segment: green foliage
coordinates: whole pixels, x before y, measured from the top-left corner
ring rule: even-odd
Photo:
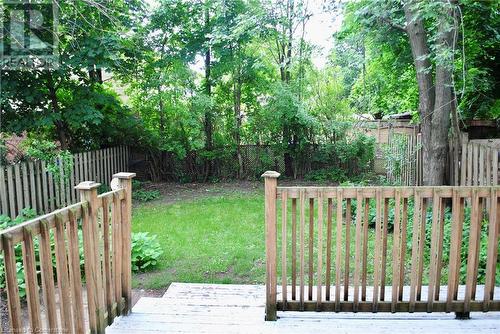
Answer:
[[[148,190],[141,189],[133,191],[132,196],[133,199],[142,202],[146,202],[155,200],[161,198],[161,194],[159,190]]]
[[[60,150],[54,142],[48,140],[33,138],[31,138],[23,142],[27,155],[33,159],[40,160],[46,162],[46,169],[52,174],[56,181],[60,181],[62,179],[66,182],[69,178],[73,169],[73,158],[71,153],[66,150]]]
[[[145,271],[150,269],[156,266],[159,258],[162,255],[163,251],[158,240],[156,235],[150,235],[146,232],[142,232],[140,233],[133,233],[131,243],[132,269],[134,272]]]

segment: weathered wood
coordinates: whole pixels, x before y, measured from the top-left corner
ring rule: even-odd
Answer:
[[[63,218],[61,215],[57,215],[55,225],[56,225],[55,238],[56,269],[57,273],[57,281],[59,289],[60,305],[61,331],[68,332],[73,328],[71,309],[70,290],[66,250],[65,230]]]
[[[388,233],[389,207],[389,199],[385,197],[384,204],[383,230],[382,253],[382,260],[381,258],[382,264],[381,276],[380,291],[380,300],[383,301],[385,300],[385,285],[387,265],[387,255]]]
[[[401,279],[400,274],[400,262],[404,262],[404,258],[400,258],[401,238],[401,230],[400,215],[401,195],[398,190],[395,197],[394,216],[393,245],[392,256],[392,268],[393,272],[392,273],[393,278],[392,287],[392,295],[391,299],[392,303],[391,308],[391,312],[395,313],[396,305],[398,298],[399,280]]]
[[[300,304],[303,305],[304,303],[304,293],[305,295],[304,286],[305,285],[304,278],[305,254],[305,196],[304,191],[301,191],[299,196],[300,212],[300,230],[299,235],[300,233],[299,239],[300,251],[300,268],[299,272],[300,284],[299,295]]]
[[[11,237],[7,234],[3,234],[2,237],[3,251],[4,249],[5,280],[7,292],[7,302],[9,313],[10,328],[12,332],[17,333],[22,331],[21,309],[17,277],[15,253],[14,245]]]
[[[375,242],[374,269],[373,299],[373,312],[377,312],[378,309],[379,295],[380,266],[382,247],[382,239],[381,214],[383,203],[382,195],[381,190],[377,190],[376,203],[376,209]]]
[[[333,202],[334,199],[328,198],[327,211],[327,231],[326,254],[326,275],[325,284],[326,288],[325,295],[325,300],[329,301],[331,292],[330,293],[331,275],[331,254],[332,224]]]
[[[36,270],[36,262],[33,235],[30,228],[23,228],[23,236],[24,238],[22,246],[23,258],[23,264],[25,277],[26,295],[28,306],[28,312],[30,327],[33,332],[38,332],[42,330],[42,324],[40,315],[39,288]]]
[[[123,309],[122,300],[122,288],[121,284],[122,270],[122,261],[121,263],[123,246],[122,245],[122,237],[121,210],[121,201],[118,194],[114,192],[113,197],[113,201],[112,224],[113,225],[112,238],[113,256],[112,254],[113,268],[114,291],[115,295],[114,298],[116,302],[117,306],[117,313],[121,314]]]
[[[489,311],[491,302],[494,298],[495,276],[498,253],[498,248],[500,217],[498,190],[492,189],[491,192],[490,201],[488,235],[487,258],[485,283],[484,296],[484,311]]]
[[[317,222],[318,226],[317,231],[318,237],[317,254],[318,252],[317,265],[317,306],[318,310],[321,309],[322,295],[322,277],[323,269],[322,271],[323,257],[323,195],[320,191],[318,198],[318,217]]]
[[[287,292],[287,193],[283,191],[281,200],[282,208],[282,231],[281,235],[282,245],[281,249],[282,253],[281,265],[282,265],[282,296],[283,306],[286,310]]]
[[[113,175],[113,179],[118,179],[118,188],[125,189],[125,197],[121,205],[122,236],[123,240],[122,245],[122,294],[125,299],[125,306],[122,313],[126,314],[130,313],[132,306],[132,281],[131,258],[131,232],[132,210],[132,179],[137,174],[133,173],[118,173]],[[274,184],[274,189],[270,194],[274,200],[274,206],[271,205],[269,209],[274,218],[274,228],[271,227],[269,232],[271,233],[270,237],[274,239],[274,254],[272,249],[271,251],[271,255],[274,259],[274,264],[270,264],[270,269],[274,267],[274,273],[270,277],[274,283],[274,287],[272,290],[276,295],[276,236],[276,184]],[[275,173],[274,179],[276,180],[277,177]]]
[[[405,281],[405,271],[407,240],[407,236],[408,214],[408,199],[404,197],[403,202],[402,213],[402,217],[400,225],[400,243],[399,266],[399,283],[398,300],[401,301],[403,300],[403,289]]]
[[[261,176],[265,178],[265,215],[266,237],[266,320],[271,321],[277,320],[276,310],[276,299],[277,279],[276,274],[277,252],[276,245],[277,241],[276,222],[276,196],[277,178],[279,177],[279,173],[273,172],[266,172]],[[125,291],[129,283],[127,280],[122,280],[122,290]],[[123,215],[125,214],[122,209],[122,220],[126,219]],[[124,254],[121,255],[125,257],[126,250],[124,248]],[[122,272],[126,273],[125,267]],[[124,230],[128,229],[124,225]],[[128,307],[128,312],[131,310]]]
[[[428,198],[422,198],[421,214],[420,231],[418,241],[419,241],[418,246],[418,258],[417,281],[417,287],[416,298],[419,302],[421,299],[421,294],[423,277],[424,259],[424,251],[426,236],[427,211],[428,203]]]
[[[343,299],[348,301],[348,295],[350,267],[350,243],[351,245],[350,237],[351,231],[350,233],[350,228],[352,221],[352,216],[351,212],[352,210],[352,206],[351,199],[346,199],[345,228],[345,245],[344,268],[344,294]]]
[[[337,192],[337,201],[336,206],[337,204],[336,231],[336,259],[335,272],[336,276],[335,291],[335,305],[340,306],[340,291],[341,269],[340,271],[341,265],[342,234],[343,216],[343,189],[339,189]]]
[[[354,293],[353,297],[354,305],[354,312],[356,312],[359,300],[359,285],[360,277],[362,252],[361,247],[362,239],[362,218],[363,208],[362,204],[363,200],[362,195],[360,190],[358,190],[358,195],[356,201],[356,216],[355,249],[354,278],[353,276],[354,284]],[[344,301],[348,301],[348,288],[344,287]],[[346,270],[348,271],[349,267],[346,264]]]
[[[471,300],[474,299],[473,294],[474,273],[476,272],[478,252],[479,252],[478,246],[478,242],[480,230],[480,225],[481,223],[479,217],[480,204],[479,202],[480,200],[477,191],[473,191],[473,194],[471,200],[472,204],[470,230],[469,239],[466,278],[466,287],[464,299],[464,311],[465,313],[470,311]]]
[[[309,202],[309,227],[308,240],[309,240],[308,247],[308,300],[313,300],[313,289],[314,281],[313,283],[314,269],[314,263],[313,265],[314,259],[314,199],[310,197]]]
[[[438,255],[437,257],[440,234],[441,227],[440,226],[440,221],[441,221],[439,216],[441,199],[439,194],[436,189],[433,197],[432,226],[431,225],[432,233],[431,240],[430,257],[429,280],[429,285],[427,301],[428,303],[428,312],[431,312],[433,307],[435,287],[437,278],[438,262]]]
[[[451,312],[451,308],[453,300],[456,300],[456,287],[458,287],[458,283],[460,266],[460,257],[462,240],[463,222],[461,218],[461,210],[463,214],[463,198],[459,198],[458,192],[455,191],[452,200],[452,222],[450,244],[455,246],[451,247],[450,246],[448,282],[447,305],[447,312]]]
[[[48,327],[51,331],[56,332],[58,331],[57,316],[55,296],[54,278],[53,274],[52,257],[52,252],[50,242],[49,224],[47,220],[42,220],[40,227],[40,236],[39,240],[40,248],[40,263],[42,274],[42,281],[44,305],[46,311],[48,323]]]
[[[75,210],[70,210],[68,220],[69,221],[67,226],[69,254],[68,258],[69,262],[69,276],[71,284],[72,304],[71,302],[74,324],[74,329],[75,333],[83,333],[85,329],[84,312],[82,290],[82,284],[80,266],[80,264],[78,230],[76,214]]]
[[[368,233],[369,221],[370,199],[366,198],[365,197],[364,204],[363,230],[363,243],[362,247],[363,247],[362,267],[361,300],[364,301],[366,300],[367,277],[368,273],[367,271],[368,255],[368,245],[369,231]]]
[[[291,239],[292,264],[291,268],[292,272],[292,284],[291,288],[292,288],[291,296],[292,300],[296,300],[296,296],[297,264],[297,200],[292,198],[292,234]]]

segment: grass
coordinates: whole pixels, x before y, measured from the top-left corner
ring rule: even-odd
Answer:
[[[165,287],[171,282],[244,283],[250,284],[263,283],[265,278],[264,221],[263,194],[231,194],[223,196],[184,201],[173,204],[163,204],[141,205],[133,210],[133,232],[149,232],[157,235],[164,252],[155,271],[134,276],[134,286],[152,289]]]
[[[264,197],[262,191],[249,193],[235,192],[213,197],[184,200],[172,204],[158,203],[141,205],[133,209],[133,231],[156,234],[164,252],[156,269],[150,272],[134,275],[134,286],[149,289],[163,288],[174,282],[234,283],[239,284],[263,284],[265,280],[264,205]],[[368,257],[367,262],[368,284],[373,285],[375,230],[371,227],[368,231]],[[412,267],[411,250],[411,226],[408,225],[407,250],[405,260],[405,284],[409,284],[410,272]],[[387,240],[387,254],[386,283],[392,282],[392,249],[393,235],[389,232]],[[428,228],[424,255],[423,283],[427,285],[429,273],[430,235],[432,231]],[[354,272],[354,262],[356,233],[354,218],[350,228],[350,281]],[[291,283],[291,205],[288,205],[287,249],[288,265],[287,272]],[[335,277],[335,262],[336,224],[334,219],[332,226],[332,281]],[[467,251],[467,242],[464,238],[462,248],[461,282],[464,280]],[[323,283],[325,278],[326,236],[326,217],[323,217]],[[313,259],[314,269],[317,269],[317,217],[315,217]],[[281,277],[281,240],[278,239],[278,277]],[[305,240],[309,239],[309,211],[306,205]],[[281,205],[278,205],[277,232],[281,235]],[[305,250],[305,276],[308,277],[308,246],[306,241]],[[447,284],[447,265],[443,265],[441,284]],[[445,225],[446,242],[449,246],[450,222]],[[343,271],[346,246],[342,245],[341,267]],[[481,254],[486,254],[486,244],[481,243]],[[500,275],[500,261],[496,267],[498,283]],[[342,228],[342,242],[345,243],[345,224]],[[300,261],[299,250],[297,246],[297,267]],[[443,261],[447,256],[449,248],[443,252]],[[429,228],[432,223],[428,218],[427,224]],[[299,237],[299,227],[297,227],[297,241]],[[485,255],[480,257],[485,264]],[[323,212],[326,216],[326,205]],[[484,263],[479,270],[483,270]]]

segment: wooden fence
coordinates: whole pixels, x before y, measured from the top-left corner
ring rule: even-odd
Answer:
[[[397,184],[407,186],[423,185],[423,176],[421,135],[394,133],[389,136],[389,140],[385,147],[386,176],[387,180],[393,184]]]
[[[111,324],[116,316],[129,313],[131,308],[131,180],[136,175],[132,173],[118,173],[113,176],[112,191],[100,195],[96,194],[99,183],[89,181],[80,183],[76,188],[80,192],[81,201],[74,204],[0,232],[1,247],[5,268],[5,276],[10,332],[15,333],[33,332],[62,333],[103,333],[107,324]],[[18,283],[22,276],[25,282],[28,322],[23,321],[19,287]],[[82,255],[84,266],[84,276],[82,277],[80,268]],[[39,277],[41,281],[41,293],[43,297],[40,302]],[[83,293],[82,280],[86,285],[86,294]],[[78,251],[83,245],[83,255]],[[17,272],[18,267],[23,268],[23,272]],[[79,237],[80,231],[83,236],[82,241]],[[87,304],[88,312],[84,312]],[[22,260],[15,256],[22,256]]]
[[[465,316],[471,311],[500,311],[500,295],[494,293],[500,229],[500,187],[277,187],[278,172],[265,172],[266,271],[266,320],[276,320],[276,311],[395,312],[454,312]],[[484,286],[477,284],[480,274],[484,280]],[[281,275],[281,288],[276,284]]]
[[[58,162],[60,175],[54,175],[47,170],[47,164],[43,161],[33,161],[23,162],[12,165],[0,166],[0,214],[6,215],[13,218],[20,214],[24,208],[30,208],[39,213],[49,212],[68,205],[77,201],[77,192],[73,187],[83,180],[92,180],[107,185],[113,174],[127,169],[129,152],[128,147],[122,146],[80,153],[73,155],[73,167],[67,178],[62,176],[64,167],[62,162]]]
[[[499,165],[500,145],[496,144],[492,144],[482,141],[477,142],[473,140],[469,141],[465,139],[461,146],[460,152],[450,144],[450,177],[452,184],[456,185],[473,186],[480,186],[499,185],[499,177],[498,179]]]

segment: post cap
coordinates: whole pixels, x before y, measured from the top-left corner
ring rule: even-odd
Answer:
[[[76,190],[89,190],[98,188],[101,184],[93,181],[84,181],[82,182],[81,182],[76,186],[75,187]]]
[[[275,171],[268,171],[264,172],[261,176],[261,177],[268,178],[278,178],[280,175],[281,174]]]
[[[122,172],[118,172],[120,173],[113,174],[113,178],[124,179],[131,179],[135,177],[136,175],[136,173]]]

